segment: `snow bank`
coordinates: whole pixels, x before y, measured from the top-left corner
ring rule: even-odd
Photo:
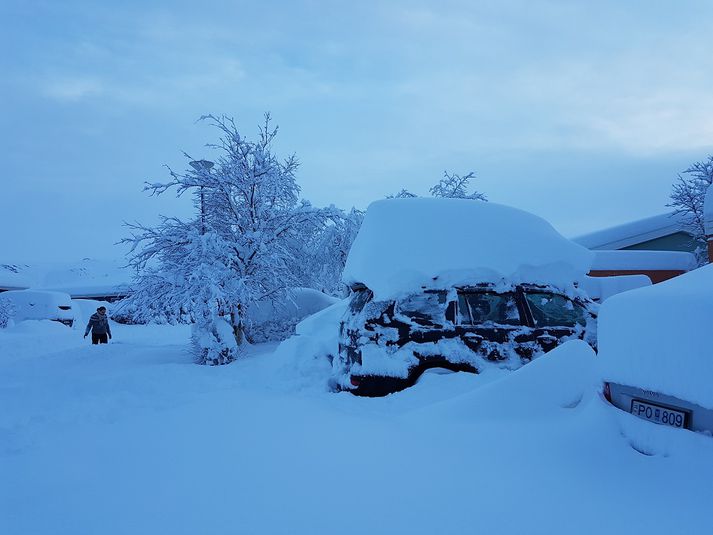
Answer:
[[[338,353],[339,337],[339,324],[346,311],[349,300],[344,299],[306,318],[296,326],[296,334],[281,343],[274,354],[275,374],[283,384],[290,385],[297,390],[312,389],[323,391],[328,390],[328,383],[332,370],[331,360]]]
[[[487,370],[482,378],[487,383],[473,391],[442,403],[426,412],[434,412],[433,416],[438,419],[445,418],[487,419],[548,417],[557,415],[559,409],[571,409],[579,405],[585,397],[592,396],[596,389],[596,356],[593,350],[587,343],[580,340],[572,340],[561,345],[516,371],[502,374],[500,370]],[[490,380],[488,374],[493,374],[496,380]]]
[[[580,284],[580,288],[592,299],[602,302],[612,296],[622,292],[648,286],[651,286],[652,282],[648,276],[641,274],[635,275],[626,275],[603,277],[585,277]]]
[[[599,356],[604,380],[640,387],[681,398],[713,409],[713,370],[712,343],[710,323],[713,316],[713,265],[709,265],[659,284],[613,296],[602,305],[599,318]]]
[[[504,279],[514,282],[536,282],[565,286],[584,277],[589,270],[593,253],[563,237],[546,221],[532,214],[513,208],[492,203],[458,199],[413,198],[383,200],[372,203],[367,210],[364,221],[350,252],[342,278],[348,284],[362,283],[369,287],[378,299],[386,299],[410,292],[422,286],[443,287],[476,282],[498,282]]]

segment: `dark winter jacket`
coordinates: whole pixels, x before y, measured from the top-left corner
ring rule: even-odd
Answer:
[[[105,314],[102,315],[96,312],[90,318],[85,331],[85,336],[91,331],[95,334],[107,334],[111,337],[111,332],[107,315]]]

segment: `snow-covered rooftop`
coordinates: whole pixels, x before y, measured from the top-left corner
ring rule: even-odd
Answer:
[[[564,286],[581,279],[589,270],[594,253],[562,236],[546,221],[532,214],[513,208],[489,202],[455,199],[413,198],[379,200],[370,205],[348,258],[343,277],[347,284],[365,283],[381,300],[412,292],[423,286],[440,287],[481,282],[537,282]]]
[[[605,379],[623,384],[635,386],[678,397],[713,409],[713,359],[711,351],[710,321],[713,316],[713,265],[708,265],[659,284],[622,293],[609,298],[601,307],[599,319],[599,355]]]
[[[684,216],[671,212],[650,217],[604,229],[572,238],[576,242],[590,249],[619,249],[679,232],[686,232],[686,221]]]

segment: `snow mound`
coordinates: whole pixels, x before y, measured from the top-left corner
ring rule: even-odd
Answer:
[[[641,274],[635,275],[626,275],[599,277],[586,277],[581,282],[580,286],[587,294],[592,299],[602,302],[616,294],[642,287],[651,286],[651,280],[648,276]]]
[[[627,292],[611,297],[602,305],[599,318],[599,356],[604,380],[652,390],[680,398],[713,409],[713,359],[711,352],[710,319],[713,315],[713,265],[708,265],[660,284]]]
[[[343,277],[347,284],[363,283],[373,291],[377,299],[388,299],[412,292],[419,287],[446,287],[477,282],[524,282],[550,284],[565,287],[583,278],[590,268],[594,253],[560,235],[548,222],[532,214],[513,208],[492,203],[459,199],[412,198],[379,200],[369,206],[362,225],[349,254]]]
[[[331,360],[338,353],[339,335],[339,324],[346,311],[349,300],[344,299],[306,318],[296,326],[296,334],[282,342],[275,351],[273,360],[276,368],[273,374],[287,389],[327,391],[329,387],[328,383],[332,370]]]
[[[513,419],[543,418],[560,415],[564,409],[573,409],[581,404],[585,398],[593,396],[597,384],[595,360],[596,356],[593,350],[587,343],[580,340],[573,340],[565,343],[514,372],[502,373],[495,371],[495,381],[488,378],[488,371],[483,377],[485,384],[473,391],[442,403],[431,409],[425,410],[437,412],[439,419],[452,417],[456,418],[496,420],[504,418]]]

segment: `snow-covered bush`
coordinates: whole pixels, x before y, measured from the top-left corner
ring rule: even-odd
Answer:
[[[4,299],[0,294],[0,328],[4,328],[8,327],[11,321],[14,314],[13,304],[6,299]]]
[[[239,355],[239,350],[234,333],[229,321],[206,310],[206,317],[198,318],[192,326],[191,339],[197,360],[200,364],[215,365],[228,364],[236,359]]]

